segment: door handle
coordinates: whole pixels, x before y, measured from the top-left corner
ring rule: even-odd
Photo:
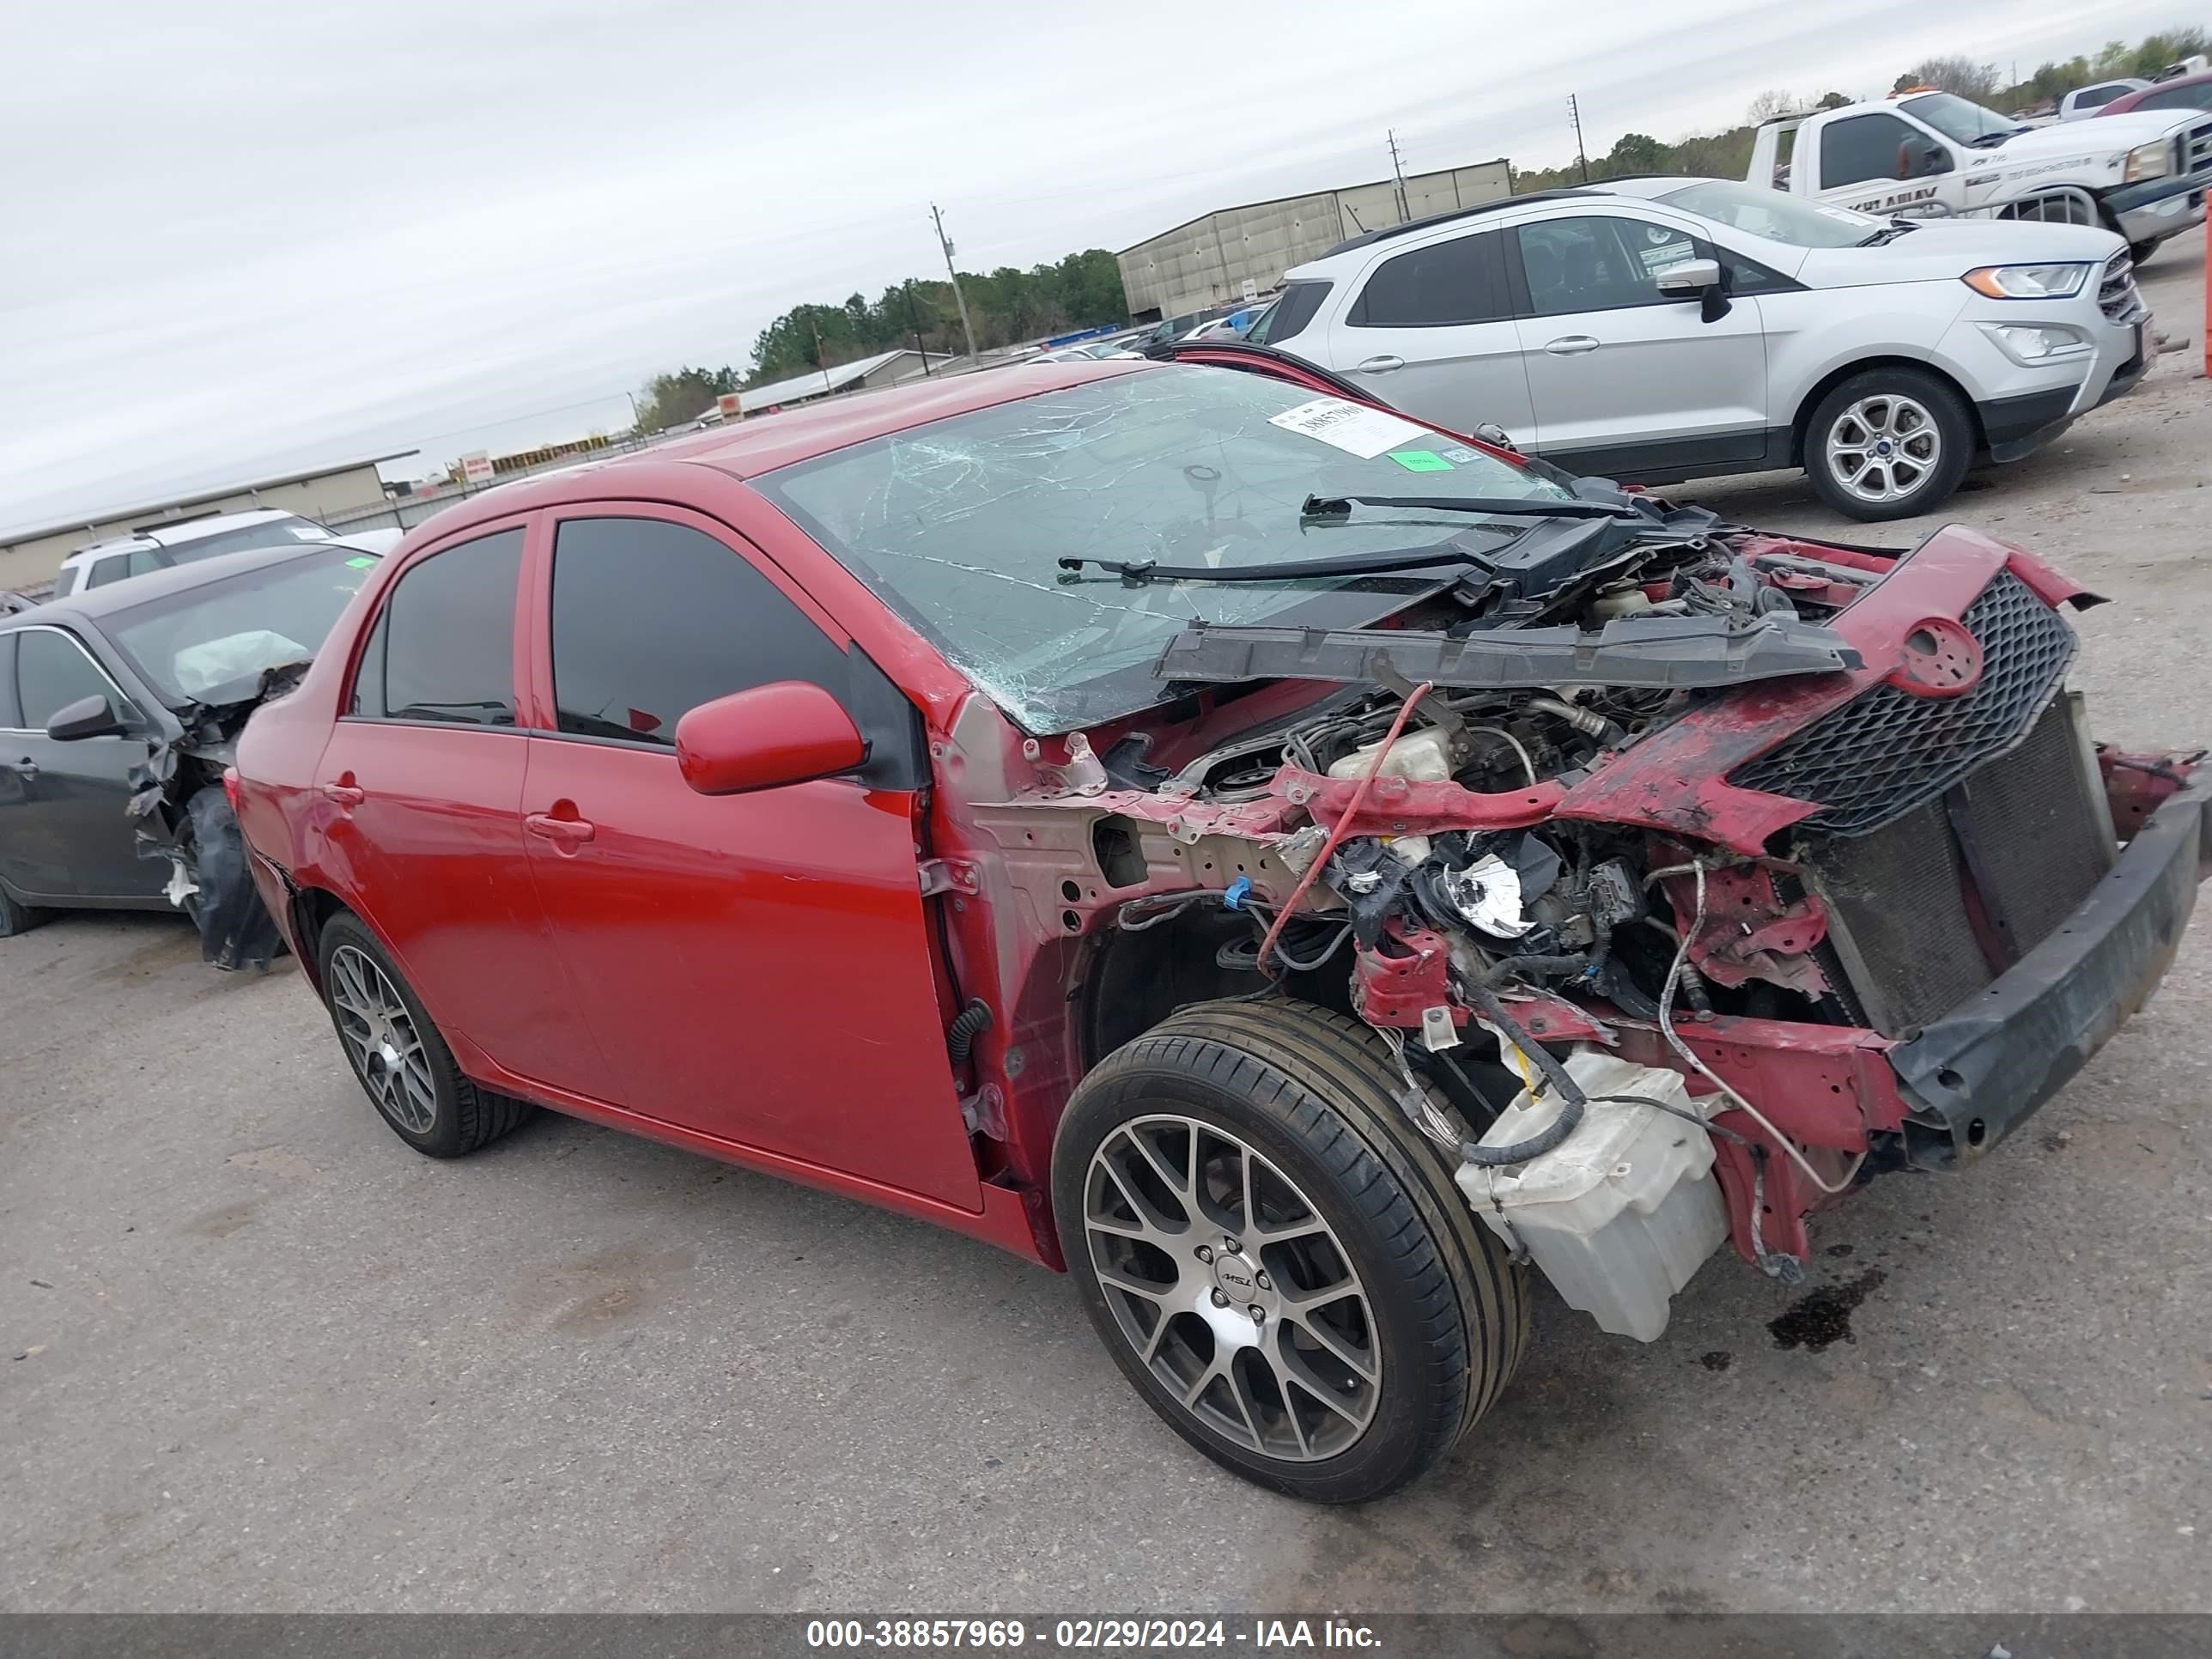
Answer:
[[[35,779],[40,769],[35,761],[27,756],[10,763],[10,769],[26,781]]]
[[[1406,362],[1402,357],[1392,355],[1378,355],[1364,360],[1356,365],[1354,372],[1378,374],[1390,372],[1404,367]]]
[[[327,799],[339,805],[349,807],[362,805],[366,799],[366,791],[355,785],[332,782],[319,786],[319,793]]]
[[[1573,335],[1555,339],[1547,343],[1544,349],[1548,354],[1558,356],[1570,356],[1584,354],[1599,349],[1601,343],[1597,338],[1585,335]]]
[[[545,812],[526,815],[525,824],[530,832],[558,843],[572,846],[589,842],[594,837],[595,827],[591,822],[575,818],[557,817]]]

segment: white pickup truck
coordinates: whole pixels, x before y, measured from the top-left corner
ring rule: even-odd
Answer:
[[[2100,226],[2123,234],[2138,264],[2161,241],[2204,220],[2206,185],[2212,183],[2212,114],[2203,111],[2129,112],[2052,126],[2030,127],[1948,92],[1921,90],[1814,113],[1779,117],[1761,125],[1747,179],[1810,200],[1881,216],[2013,217]]]

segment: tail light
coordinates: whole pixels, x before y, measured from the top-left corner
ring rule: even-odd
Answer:
[[[222,786],[227,800],[234,817],[240,811],[240,781],[235,766],[225,767],[222,775]]]

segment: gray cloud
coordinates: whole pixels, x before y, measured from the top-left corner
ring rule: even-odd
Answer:
[[[1571,150],[1563,100],[1578,91],[1593,149],[1632,128],[1663,136],[1733,124],[1764,87],[1876,92],[1916,57],[1954,50],[2022,65],[2172,21],[2140,0],[2039,8],[1968,0],[1937,10],[1901,0],[1853,7],[1591,0],[1570,14],[1419,0],[1381,6],[1293,0],[1240,15],[1148,0],[1036,7],[976,0],[769,7],[751,0],[533,0],[533,3],[216,0],[185,9],[125,0],[100,10],[11,5],[0,27],[0,528],[340,455],[422,444],[426,465],[485,440],[520,444],[626,420],[625,389],[681,360],[743,363],[757,329],[793,302],[866,291],[937,264],[925,204],[943,201],[965,267],[1029,264],[1083,246],[1119,246],[1215,204],[1383,173],[1382,128],[1394,125],[1416,169],[1506,154],[1521,165],[1557,165]]]

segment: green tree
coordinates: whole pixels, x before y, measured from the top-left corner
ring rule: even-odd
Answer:
[[[1662,173],[1668,171],[1673,156],[1670,149],[1648,135],[1630,131],[1616,142],[1603,161],[1604,171],[1609,177],[1625,174]]]
[[[740,376],[733,368],[727,366],[714,370],[689,367],[653,377],[636,394],[641,430],[657,431],[688,423],[713,405],[719,396],[738,389]]]

